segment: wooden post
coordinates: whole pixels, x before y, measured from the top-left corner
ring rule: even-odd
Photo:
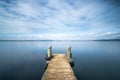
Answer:
[[[48,48],[47,57],[46,55],[46,60],[50,60],[52,57],[52,46],[49,46]]]
[[[67,49],[67,58],[69,61],[70,63],[71,61],[72,55],[71,51],[71,47],[70,45]]]
[[[52,55],[52,46],[49,46],[48,51],[48,57],[51,57]]]

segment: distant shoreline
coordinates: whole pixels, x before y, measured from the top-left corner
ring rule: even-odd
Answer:
[[[1,41],[17,41],[15,42],[19,41],[23,42],[24,41],[28,41],[35,42],[33,41],[43,42],[41,41],[50,42],[54,42],[52,41],[57,42],[67,42],[65,41],[70,42],[74,42],[87,41],[120,41],[120,39],[103,39],[99,40],[0,40]]]

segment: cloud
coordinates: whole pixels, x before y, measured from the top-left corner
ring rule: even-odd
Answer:
[[[58,39],[64,38],[67,39],[72,39],[73,36],[76,39],[95,39],[100,37],[103,32],[105,34],[110,32],[113,33],[115,32],[118,33],[120,32],[120,22],[119,24],[120,19],[119,12],[120,6],[118,1],[111,0],[107,1],[103,0],[96,0],[98,1],[92,0],[1,0],[0,3],[0,34],[8,34],[6,35],[15,34],[23,34],[20,36],[23,36],[29,34],[32,36],[31,34],[39,34],[40,37],[41,35],[41,39],[45,39],[43,37],[45,36],[49,38],[50,39],[54,39],[52,38],[58,37]]]

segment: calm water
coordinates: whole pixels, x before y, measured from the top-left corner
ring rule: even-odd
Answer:
[[[71,45],[72,49],[73,59],[75,61],[75,65],[73,68],[76,76],[78,80],[120,80],[120,42],[118,41],[102,41],[76,42],[2,42],[4,41],[0,42],[0,80],[40,80],[43,74],[46,63],[45,62],[45,56],[47,51],[47,47],[50,45],[54,46],[53,47],[53,53],[65,53],[66,51],[66,47],[69,45]]]

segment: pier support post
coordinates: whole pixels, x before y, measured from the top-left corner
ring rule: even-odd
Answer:
[[[52,57],[52,46],[50,46],[49,45],[48,50],[46,57],[46,60],[50,60]]]
[[[72,55],[71,51],[71,47],[70,45],[67,49],[67,58],[69,61],[70,63],[71,61]]]

